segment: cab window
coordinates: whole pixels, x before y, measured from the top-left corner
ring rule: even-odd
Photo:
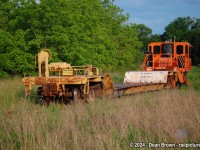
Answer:
[[[185,46],[186,54],[188,54],[189,49],[187,45]]]
[[[180,54],[178,55],[183,54],[183,46],[181,45],[179,45],[175,48],[177,48],[177,54]]]
[[[149,52],[152,52],[152,48],[153,47],[149,46]]]
[[[162,47],[162,54],[173,54],[173,45],[171,44],[163,44]]]
[[[160,46],[154,46],[154,54],[160,54]]]

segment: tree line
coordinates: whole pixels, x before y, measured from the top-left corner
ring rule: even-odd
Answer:
[[[163,38],[169,38],[176,33],[176,40],[186,40],[192,44],[194,48],[199,50],[199,30],[199,19],[187,17],[188,21],[184,22],[186,18],[179,18],[167,26],[163,35],[153,35],[151,29],[142,24],[127,23],[130,15],[124,13],[123,10],[114,4],[114,0],[88,0],[86,1],[80,0],[6,0],[0,0],[0,77],[2,78],[17,75],[22,75],[28,73],[35,74],[34,57],[42,48],[49,48],[52,54],[51,62],[63,61],[75,65],[92,64],[106,70],[119,70],[123,68],[128,69],[141,64],[143,59],[143,53],[146,49],[147,44],[151,41],[155,41],[166,40]],[[199,51],[194,51],[197,53],[195,63],[199,64]],[[184,29],[179,23],[185,23],[186,25]]]

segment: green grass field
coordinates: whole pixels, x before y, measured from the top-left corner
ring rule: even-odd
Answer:
[[[196,90],[200,91],[200,64],[199,66],[195,66],[193,67],[191,72],[189,72],[187,76],[188,76],[190,86],[194,88]]]
[[[24,90],[21,82],[21,78],[17,78],[0,81],[0,149],[6,150],[11,149],[49,149],[47,150],[63,149],[129,149],[129,142],[174,143],[199,143],[200,139],[200,93],[193,83],[199,82],[198,71],[192,75],[190,73],[190,78],[195,78],[191,80],[192,87],[184,88],[180,90],[177,89],[143,93],[125,97],[112,99],[96,99],[96,101],[86,104],[77,103],[68,105],[56,104],[52,104],[48,107],[38,105],[34,103],[34,97],[24,99]],[[198,80],[196,82],[192,80]]]

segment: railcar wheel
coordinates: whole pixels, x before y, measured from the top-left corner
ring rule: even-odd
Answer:
[[[96,83],[98,84],[95,84],[91,86],[90,85],[90,90],[88,95],[86,96],[85,100],[87,103],[95,101],[95,99],[102,96],[102,84],[100,83]]]
[[[167,83],[165,87],[167,89],[171,89],[175,87],[176,85],[175,76],[173,75],[169,75],[167,81]]]
[[[78,90],[79,89],[75,88],[73,90],[73,98],[74,102],[77,102],[79,98],[78,95]]]
[[[76,87],[75,88],[74,87],[72,91],[73,95],[73,101],[76,102],[80,102],[84,99],[82,95],[82,90],[81,92],[80,88]]]

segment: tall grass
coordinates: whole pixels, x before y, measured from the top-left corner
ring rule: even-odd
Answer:
[[[16,79],[0,81],[0,141],[1,148],[6,150],[11,149],[65,149],[129,149],[129,142],[146,142],[157,143],[161,142],[170,143],[178,143],[182,142],[193,143],[198,143],[200,139],[200,93],[191,89],[191,88],[180,90],[165,90],[134,95],[121,98],[109,99],[98,99],[94,102],[87,104],[80,104],[80,103],[68,105],[52,104],[48,107],[38,105],[29,99],[25,99],[23,95],[23,88],[21,84],[21,79]]]

